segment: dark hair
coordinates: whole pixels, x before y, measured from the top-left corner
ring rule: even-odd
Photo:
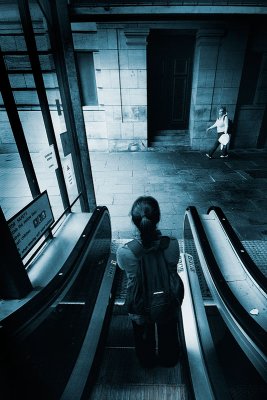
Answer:
[[[150,196],[142,196],[137,198],[133,204],[130,214],[133,222],[140,231],[141,239],[142,243],[144,247],[148,247],[151,245],[152,241],[157,239],[158,235],[157,229],[157,225],[160,220],[160,210],[159,205],[156,199]]]
[[[226,107],[221,105],[218,109],[219,110],[223,110],[224,115],[226,112]]]

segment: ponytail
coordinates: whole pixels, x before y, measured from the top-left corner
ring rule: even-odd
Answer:
[[[160,211],[159,206],[157,200],[150,196],[140,196],[134,203],[131,210],[132,221],[136,226],[140,232],[141,239],[143,246],[147,248],[151,246],[152,242],[157,239],[158,235],[157,230],[157,225],[160,219]]]

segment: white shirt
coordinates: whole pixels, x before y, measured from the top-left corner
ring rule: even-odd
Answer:
[[[217,133],[221,133],[222,132],[227,133],[228,127],[228,118],[227,114],[226,114],[219,118],[218,117],[213,127],[217,127]]]

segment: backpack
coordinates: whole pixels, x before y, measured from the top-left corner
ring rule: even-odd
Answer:
[[[233,123],[232,119],[228,118],[228,128],[227,132],[230,136],[233,132]]]
[[[184,288],[182,280],[176,271],[170,270],[164,256],[164,250],[169,247],[170,237],[162,237],[159,246],[148,250],[144,249],[142,245],[136,240],[131,241],[127,245],[135,256],[139,258],[139,265],[134,278],[133,285],[127,290],[126,305],[130,314],[143,315],[149,322],[165,322],[177,316],[177,311],[182,303],[184,295]]]

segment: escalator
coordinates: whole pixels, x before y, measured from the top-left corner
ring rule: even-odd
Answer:
[[[85,348],[88,341],[90,342],[90,353],[83,365],[84,369],[88,371],[93,361],[94,351],[98,344],[98,340],[108,309],[110,300],[109,296],[113,281],[115,266],[115,262],[110,251],[111,241],[111,230],[109,213],[106,207],[97,207],[92,215],[70,215],[69,228],[66,220],[66,225],[37,258],[29,273],[32,277],[38,274],[32,271],[39,268],[44,263],[52,263],[51,268],[57,273],[41,288],[41,278],[35,278],[36,285],[28,301],[24,301],[23,306],[1,320],[0,339],[1,348],[0,359],[1,399],[5,400],[23,398],[52,400],[60,398],[70,379],[77,369],[77,363],[80,359],[81,350]],[[59,271],[54,263],[60,264],[72,235],[74,236],[76,227],[80,232],[80,236]],[[80,386],[75,388],[76,395],[72,398],[79,398],[79,391],[83,391],[87,377],[80,374]],[[82,222],[86,218],[85,228],[81,230]]]
[[[96,361],[94,378],[87,394],[83,399],[93,400],[108,399],[162,399],[176,400],[183,399],[196,399],[200,400],[217,399],[225,400],[230,399],[218,362],[205,311],[198,280],[194,267],[194,261],[191,256],[182,254],[178,267],[178,271],[185,285],[185,296],[178,323],[181,348],[181,356],[178,364],[174,367],[169,368],[158,366],[154,368],[142,368],[137,360],[134,349],[134,342],[131,323],[124,305],[126,294],[126,276],[121,270],[117,269],[115,298],[110,322],[99,357]]]
[[[92,400],[109,399],[121,399],[125,398],[130,399],[136,398],[153,399],[189,399],[193,398],[189,390],[189,384],[187,372],[185,354],[182,355],[181,360],[175,367],[170,368],[166,368],[158,366],[154,368],[142,368],[139,363],[134,351],[134,341],[131,322],[128,316],[127,311],[123,303],[125,299],[126,289],[126,275],[119,268],[117,271],[117,287],[115,301],[112,312],[112,316],[102,354],[99,361],[98,372],[95,378],[95,383],[88,398]]]
[[[267,394],[267,367],[266,358],[267,350],[266,345],[267,341],[266,288],[266,274],[253,262],[254,256],[252,251],[250,256],[238,238],[222,210],[216,207],[211,207],[206,214],[199,215],[195,207],[188,207],[185,217],[184,228],[184,251],[193,255],[196,267],[202,287],[203,296],[206,307],[217,354],[233,399],[265,399]],[[257,244],[253,244],[255,249]]]
[[[233,299],[221,284],[226,279],[217,272],[218,282],[212,277],[217,275],[207,272],[212,265],[218,271],[218,253],[222,261],[229,252],[219,252],[212,237],[219,237],[218,230],[226,236],[226,245],[231,242],[230,228],[218,210],[209,210],[208,214],[201,218],[194,207],[190,207],[186,210],[184,225],[184,237],[180,244],[182,252],[177,269],[185,285],[185,296],[179,319],[179,331],[181,346],[181,356],[177,366],[170,368],[158,367],[151,369],[141,368],[135,356],[132,329],[124,304],[126,293],[126,276],[116,265],[116,244],[111,239],[110,217],[106,207],[98,207],[90,217],[77,242],[63,266],[43,288],[35,287],[35,295],[21,307],[1,320],[1,354],[0,359],[1,399],[11,400],[20,398],[54,400],[146,399],[229,400],[261,399],[266,398],[267,391],[262,367],[264,362],[264,335],[258,335],[262,327],[253,334],[249,327],[246,335],[250,337],[247,346],[250,350],[245,352],[240,344],[243,340],[241,334],[234,335],[218,301],[216,292],[227,295],[224,302],[231,305],[231,319],[243,316],[239,306],[232,306]],[[264,284],[262,274],[252,272],[252,264],[242,248],[243,266],[249,264],[250,275],[262,295]],[[236,332],[244,330],[246,322],[232,324]],[[216,218],[216,227],[208,235],[208,224],[213,225]],[[44,260],[59,260],[62,248],[56,258],[46,256]],[[55,247],[57,253],[60,247],[57,243]],[[235,239],[237,248],[241,244]],[[238,374],[232,368],[239,368]]]
[[[80,366],[80,374],[83,370],[85,384],[83,390],[80,389],[80,377],[78,372],[71,377],[60,400],[70,400],[74,398],[80,398],[85,400],[150,398],[157,399],[195,399],[199,400],[218,399],[255,399],[259,400],[266,397],[266,385],[262,376],[264,372],[259,373],[238,343],[225,322],[214,297],[214,282],[207,285],[205,265],[218,265],[211,249],[212,238],[206,234],[205,223],[191,207],[185,216],[184,230],[183,251],[178,267],[178,272],[182,278],[185,286],[185,296],[180,315],[179,326],[179,332],[182,352],[179,363],[173,368],[167,368],[157,367],[153,369],[140,368],[134,352],[134,345],[131,324],[124,306],[126,281],[124,274],[117,268],[114,283],[111,289],[110,313],[97,340],[99,344],[93,356],[90,346],[81,351],[81,358],[94,357],[90,369],[82,368],[83,361]],[[114,255],[117,249],[113,247],[111,251]],[[227,302],[233,302],[231,296]],[[259,342],[257,330],[255,336]],[[236,316],[241,312],[237,309]],[[78,388],[81,396],[76,393]],[[226,290],[226,297],[230,294]],[[229,235],[226,240],[230,241]]]

